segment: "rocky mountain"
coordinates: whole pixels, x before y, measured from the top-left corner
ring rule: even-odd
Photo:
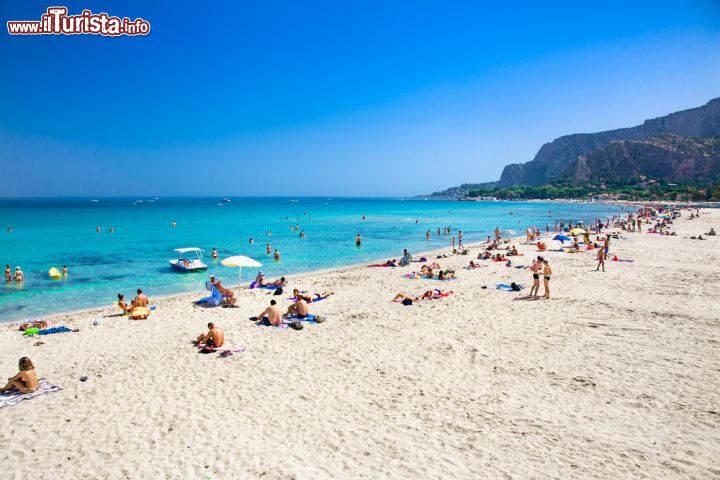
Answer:
[[[667,171],[665,178],[681,178],[689,172],[704,171],[701,159],[694,157],[690,163],[699,167],[688,167],[688,158],[669,149],[669,141],[661,136],[667,134],[704,139],[720,136],[720,98],[715,98],[703,106],[670,114],[666,116],[645,121],[642,125],[597,133],[566,135],[542,146],[532,161],[522,164],[513,164],[506,166],[497,185],[499,187],[507,187],[519,185],[539,185],[547,183],[551,178],[569,174],[579,179],[590,176],[593,172],[593,167],[601,166],[605,169],[616,168],[618,173],[652,166],[650,160],[640,158],[643,154],[666,160],[663,168],[679,168],[674,171]],[[622,163],[634,159],[631,167]],[[618,159],[612,159],[611,155],[618,155]],[[640,140],[650,140],[644,143]],[[679,159],[685,158],[685,163]],[[708,169],[714,168],[708,165]]]
[[[452,187],[442,191],[432,193],[430,196],[437,197],[443,197],[452,198],[463,197],[467,195],[471,190],[476,190],[486,188],[492,188],[496,186],[496,182],[484,182],[486,183],[472,184],[463,184],[457,187]],[[420,198],[427,196],[425,195],[420,195]]]
[[[675,180],[681,181],[701,177],[706,178],[720,174],[720,137],[706,139],[669,134],[665,134],[655,137],[637,140],[623,140],[615,141],[579,156],[568,165],[561,175],[581,181],[589,180],[593,177],[611,182],[615,182],[642,176],[658,179]]]

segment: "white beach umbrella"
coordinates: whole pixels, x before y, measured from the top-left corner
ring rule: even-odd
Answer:
[[[239,271],[239,277],[238,294],[240,294],[241,273],[243,267],[260,267],[263,265],[252,258],[242,255],[236,255],[222,260],[221,264],[228,267],[237,267]]]

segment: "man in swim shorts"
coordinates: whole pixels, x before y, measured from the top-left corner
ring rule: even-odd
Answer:
[[[206,347],[211,348],[217,348],[223,346],[224,342],[224,332],[216,327],[211,321],[207,326],[209,330],[207,334],[201,334],[197,339],[195,343],[205,343]]]
[[[270,306],[267,308],[260,314],[256,318],[263,320],[267,320],[270,325],[278,325],[282,324],[282,313],[280,309],[277,305],[277,303],[274,299],[270,301]]]
[[[309,313],[309,307],[307,301],[303,298],[299,298],[296,302],[289,306],[285,316],[290,316],[294,315],[301,319],[307,317]]]
[[[143,293],[142,289],[138,288],[137,291],[137,295],[133,301],[131,306],[132,308],[139,307],[147,307],[149,304],[149,300],[147,296]]]

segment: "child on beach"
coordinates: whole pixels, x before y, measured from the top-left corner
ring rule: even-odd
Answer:
[[[4,387],[0,388],[0,393],[4,393],[13,390],[18,390],[22,393],[29,393],[34,391],[38,388],[39,384],[35,370],[35,368],[30,358],[26,357],[22,357],[19,361],[19,373],[8,379],[8,383]]]

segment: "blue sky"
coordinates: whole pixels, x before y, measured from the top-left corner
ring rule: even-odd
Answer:
[[[415,195],[464,183],[496,180],[507,163],[530,161],[542,144],[564,134],[631,126],[650,118],[703,104],[720,94],[720,2],[703,0],[680,2],[495,2],[336,2],[196,2],[176,1],[64,1],[71,14],[85,9],[150,21],[153,30],[148,37],[50,36],[9,36],[4,25],[7,20],[39,19],[50,4],[27,0],[0,1],[0,180],[0,196],[54,195]]]

